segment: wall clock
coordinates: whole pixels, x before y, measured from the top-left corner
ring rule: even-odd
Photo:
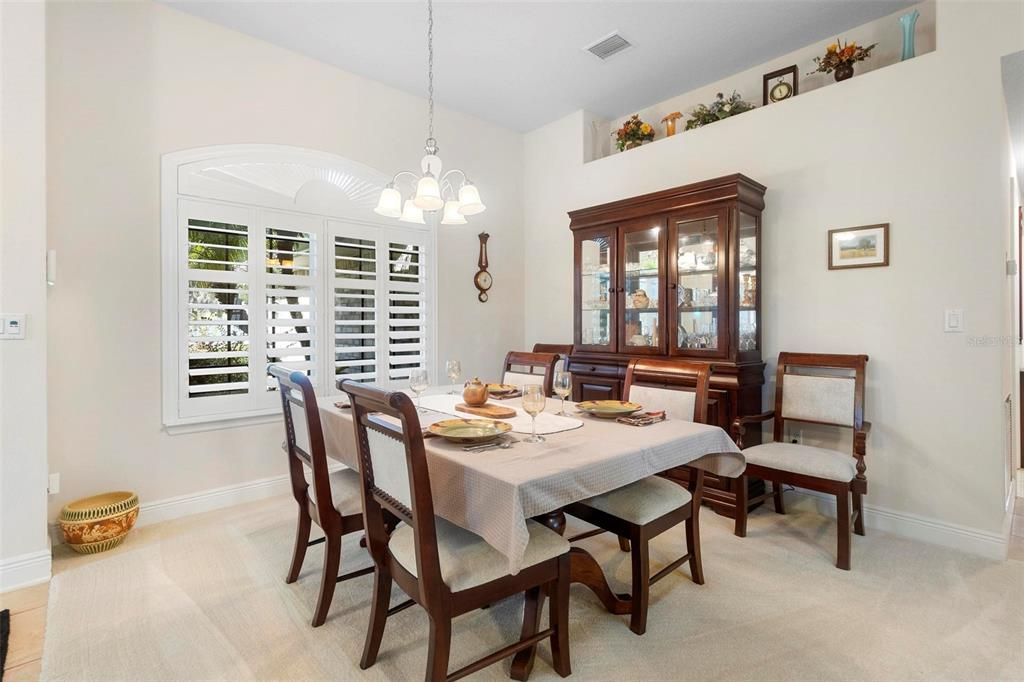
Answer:
[[[478,300],[485,303],[488,299],[488,291],[491,287],[493,283],[493,279],[491,275],[487,270],[488,266],[487,249],[487,242],[489,238],[489,234],[485,232],[481,232],[478,236],[480,243],[480,248],[478,262],[478,270],[474,277],[474,284],[479,291]]]
[[[763,104],[776,103],[790,98],[798,94],[798,67],[795,65],[771,72],[763,76]]]

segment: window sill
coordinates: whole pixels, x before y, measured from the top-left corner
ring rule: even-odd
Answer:
[[[171,436],[222,430],[274,423],[280,423],[282,419],[279,408],[264,413],[246,416],[227,417],[216,419],[203,418],[197,421],[185,421],[163,425],[163,429]]]

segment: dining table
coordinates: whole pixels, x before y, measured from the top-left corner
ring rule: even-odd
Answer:
[[[523,409],[520,398],[501,400],[491,399],[491,403],[515,409],[516,415],[507,420],[512,428],[499,447],[472,450],[438,437],[429,437],[429,424],[452,418],[478,418],[455,409],[463,401],[461,395],[443,393],[420,396],[420,419],[435,508],[437,515],[480,536],[506,559],[509,574],[521,571],[529,535],[527,521],[532,519],[564,534],[566,506],[672,469],[700,461],[710,472],[735,478],[743,471],[743,457],[733,441],[721,427],[670,418],[641,427],[578,412],[576,404],[566,400],[566,415],[559,415],[560,400],[548,398],[544,411],[537,415],[536,427],[544,442],[527,442],[533,422]],[[327,455],[353,469],[359,469],[351,408],[344,396],[318,402]],[[571,548],[571,582],[583,584],[595,593],[609,613],[628,614],[631,610],[630,595],[613,592],[598,561],[582,547]],[[521,680],[533,666],[533,650],[520,653],[513,662],[513,677]],[[531,614],[529,604],[524,621],[540,619],[541,603],[536,603]],[[643,405],[644,410],[659,410],[661,405]]]

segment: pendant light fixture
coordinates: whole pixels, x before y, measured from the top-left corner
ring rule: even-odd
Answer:
[[[432,0],[427,0],[428,18],[427,42],[428,46],[428,135],[425,146],[426,155],[421,159],[421,174],[403,170],[395,174],[391,182],[382,190],[375,212],[382,216],[396,218],[401,221],[421,224],[425,223],[424,214],[433,214],[441,210],[441,224],[447,225],[466,224],[466,217],[483,212],[486,208],[480,198],[479,190],[460,169],[452,169],[444,172],[436,140],[433,136],[434,102],[433,73],[433,23]],[[409,180],[410,191],[414,191],[410,198],[404,198],[397,184],[405,180]]]

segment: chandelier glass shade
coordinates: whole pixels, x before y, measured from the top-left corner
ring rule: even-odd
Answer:
[[[381,192],[375,213],[402,221],[425,224],[424,214],[431,215],[441,212],[441,224],[447,225],[466,224],[465,216],[475,215],[485,211],[478,188],[469,180],[465,172],[459,169],[453,169],[443,172],[443,164],[437,155],[438,147],[433,135],[434,94],[433,83],[433,25],[432,0],[427,0],[428,16],[427,42],[428,46],[428,134],[425,147],[426,154],[421,161],[421,172],[403,171],[397,172]],[[401,188],[407,185],[408,194],[403,195]]]

